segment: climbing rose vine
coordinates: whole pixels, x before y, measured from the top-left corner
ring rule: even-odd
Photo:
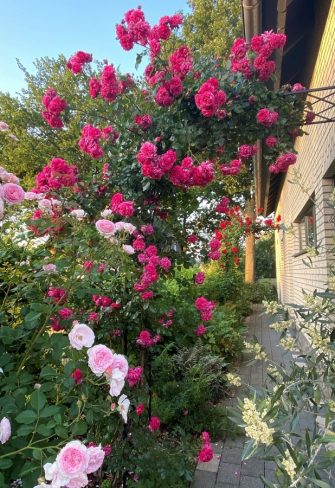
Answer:
[[[145,483],[144,467],[137,466],[146,450],[157,452],[162,433],[170,432],[171,424],[186,421],[190,406],[184,405],[171,422],[168,412],[160,408],[161,371],[152,372],[154,363],[187,338],[189,346],[202,342],[218,305],[199,293],[196,288],[206,279],[200,271],[193,279],[187,321],[183,317],[166,285],[175,273],[174,266],[179,263],[192,264],[194,244],[209,246],[209,258],[216,260],[226,251],[238,265],[239,243],[229,242],[228,229],[234,219],[247,229],[252,225],[224,194],[225,185],[241,177],[251,183],[253,159],[258,153],[258,141],[263,142],[264,157],[273,173],[285,171],[296,161],[293,146],[294,138],[301,133],[304,103],[300,95],[284,98],[281,92],[271,92],[265,84],[276,69],[270,55],[285,44],[285,35],[270,32],[254,37],[248,45],[242,38],[234,42],[228,69],[218,60],[200,58],[185,45],[180,46],[165,60],[160,56],[164,43],[182,23],[182,15],[164,16],[152,27],[146,20],[142,9],[129,10],[116,28],[117,39],[127,52],[139,44],[149,61],[142,80],[136,82],[130,75],[122,76],[110,62],[92,68],[92,54],[79,51],[70,57],[65,66],[82,86],[82,91],[96,103],[96,110],[85,113],[71,103],[65,86],[61,93],[47,85],[40,101],[41,114],[46,124],[56,131],[65,130],[75,116],[78,123],[78,136],[71,161],[62,160],[62,149],[37,173],[34,187],[25,193],[16,176],[0,168],[0,213],[5,216],[2,230],[14,247],[20,270],[4,293],[0,346],[1,356],[0,443],[0,479],[8,484],[20,479],[29,488],[38,482],[38,487],[79,488],[108,479]],[[224,218],[210,241],[196,227],[190,216],[198,209],[199,198],[205,198],[210,216]],[[206,425],[194,426],[193,458],[206,463],[213,457]],[[10,264],[14,260],[8,249],[3,251]],[[155,482],[164,486],[154,469],[147,476],[157,475]],[[205,406],[195,405],[194,415]]]

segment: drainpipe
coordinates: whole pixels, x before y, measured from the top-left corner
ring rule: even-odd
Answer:
[[[242,0],[243,27],[245,40],[249,43],[253,36],[260,33],[261,17],[261,0]],[[255,237],[251,234],[246,237],[245,250],[245,283],[253,283],[255,279]],[[256,191],[256,202],[260,202],[261,180],[261,163],[262,159],[261,150],[261,144],[257,142],[258,150],[257,156],[254,159],[254,187]],[[252,189],[250,198],[246,203],[246,214],[254,221],[255,219],[255,197],[254,190]]]

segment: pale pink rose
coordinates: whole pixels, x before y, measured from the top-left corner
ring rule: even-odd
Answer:
[[[8,131],[9,129],[9,128],[8,124],[3,121],[0,121],[0,131]]]
[[[99,469],[102,465],[104,460],[105,454],[104,450],[102,449],[100,445],[95,447],[90,447],[88,448],[89,460],[88,466],[86,472],[88,474],[93,473]]]
[[[85,324],[75,323],[68,336],[70,343],[71,347],[76,348],[74,349],[80,350],[84,347],[91,348],[94,343],[95,337],[94,333],[90,327]]]
[[[62,202],[56,199],[53,198],[49,199],[51,200],[52,206],[61,206],[62,204]]]
[[[108,237],[114,235],[116,229],[114,223],[108,220],[104,219],[100,219],[95,224],[98,231],[101,234]]]
[[[5,201],[10,204],[17,204],[21,202],[24,198],[25,197],[25,193],[21,186],[18,185],[14,183],[5,183],[3,186],[3,196]]]
[[[2,175],[2,180],[7,183],[13,183],[18,184],[20,180],[19,179],[15,174],[8,172],[4,172],[6,173]]]
[[[124,375],[122,371],[117,368],[112,370],[110,375],[109,376],[109,381],[110,387],[109,394],[112,396],[119,396],[125,384]]]
[[[11,435],[11,425],[9,419],[5,417],[4,416],[0,422],[0,440],[1,444],[5,444],[9,439]]]
[[[56,462],[59,474],[64,477],[75,478],[83,474],[86,474],[87,466],[88,468],[89,456],[88,451],[85,445],[84,445],[79,441],[71,441],[63,447],[56,458]]]
[[[60,487],[66,486],[66,484],[70,481],[70,477],[60,474],[57,462],[53,462],[55,463],[46,463],[44,466],[45,475],[45,479],[52,482],[51,486]]]
[[[70,216],[74,217],[79,221],[84,219],[84,216],[85,218],[87,214],[86,213],[83,209],[75,209],[70,212]]]
[[[108,377],[112,370],[117,369],[118,369],[122,372],[124,379],[127,375],[128,371],[128,362],[125,356],[120,354],[115,354],[114,353],[112,362],[106,370],[106,376]]]
[[[118,400],[118,409],[124,421],[124,423],[127,423],[128,413],[130,406],[130,402],[127,396],[123,394],[123,395],[120,396]]]
[[[113,214],[112,210],[110,209],[106,209],[102,211],[101,214],[101,215],[104,219],[109,217],[109,216]]]
[[[134,250],[133,246],[129,245],[124,245],[122,246],[124,251],[124,252],[128,254],[129,255],[133,255],[135,252],[135,248]]]
[[[38,193],[27,191],[29,192],[25,192],[25,200],[39,200],[43,198],[44,196],[44,194],[42,193]]]
[[[57,268],[55,264],[50,263],[48,264],[43,265],[43,267],[42,267],[45,272],[51,274],[51,273],[55,273],[57,272]]]
[[[73,478],[68,482],[66,483],[66,487],[69,488],[83,488],[87,486],[88,484],[88,478],[86,474],[81,474],[80,476]]]
[[[104,345],[98,344],[89,349],[88,349],[87,353],[89,358],[88,360],[88,364],[93,373],[98,376],[101,376],[111,364],[113,360],[114,356],[113,351]]]
[[[4,203],[2,199],[0,199],[0,220],[2,220],[4,215]]]
[[[128,234],[133,234],[133,233],[136,229],[136,228],[133,224],[126,222],[123,227],[125,232],[130,233]]]
[[[46,210],[51,211],[52,207],[52,203],[51,200],[43,198],[38,203],[38,207],[43,210]]]
[[[115,232],[119,232],[124,230],[124,225],[125,223],[121,221],[117,222],[115,224]]]

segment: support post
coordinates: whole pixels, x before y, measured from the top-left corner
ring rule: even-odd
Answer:
[[[255,278],[255,238],[252,233],[246,237],[245,248],[245,283],[250,283],[254,282]],[[252,220],[254,223],[255,217],[255,202],[254,197],[250,197],[252,198],[246,202],[246,213]]]

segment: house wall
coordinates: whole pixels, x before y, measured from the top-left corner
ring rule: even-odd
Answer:
[[[331,250],[334,245],[333,241],[334,229],[334,211],[327,207],[326,201],[334,187],[335,167],[335,122],[329,123],[305,126],[304,129],[310,134],[297,138],[296,147],[298,154],[297,162],[285,176],[276,209],[276,215],[281,214],[283,223],[288,227],[293,224],[293,232],[278,232],[275,239],[277,280],[279,297],[282,302],[298,304],[303,302],[303,291],[312,292],[316,289],[323,290],[327,287],[327,280],[331,263],[333,259]],[[328,15],[322,36],[320,46],[310,78],[309,88],[329,86],[335,86],[335,1],[332,0]],[[307,254],[297,255],[300,250],[297,222],[311,199],[315,200],[316,212],[317,241],[320,245],[319,249],[320,255],[311,258],[313,266],[307,267],[302,261],[308,259]],[[299,173],[299,184],[289,183],[294,179],[293,170]],[[324,102],[318,106],[318,111],[329,106]],[[335,118],[335,108],[327,113]],[[318,29],[324,28],[319,25]]]

